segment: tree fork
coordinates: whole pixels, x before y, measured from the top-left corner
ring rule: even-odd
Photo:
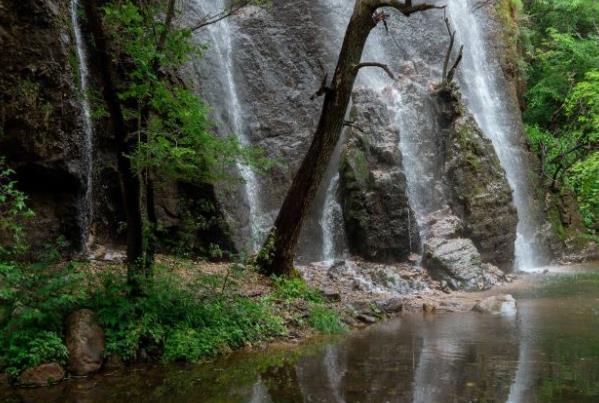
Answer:
[[[344,125],[344,119],[353,89],[354,82],[361,66],[360,62],[367,38],[378,22],[372,15],[381,7],[393,7],[406,16],[421,11],[442,7],[426,4],[413,5],[410,0],[403,3],[397,0],[357,0],[345,36],[335,72],[331,84],[324,93],[325,97],[319,122],[309,149],[289,189],[274,225],[255,261],[266,274],[288,274],[292,272],[296,248],[304,219],[313,202]],[[376,68],[384,65],[376,64]],[[371,62],[368,66],[375,65]]]

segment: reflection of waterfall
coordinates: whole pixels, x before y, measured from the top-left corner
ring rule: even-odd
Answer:
[[[485,38],[486,29],[485,18],[476,14],[484,12],[484,8],[476,7],[473,0],[453,0],[449,5],[449,13],[458,33],[459,40],[464,46],[464,55],[461,79],[461,85],[466,96],[466,102],[486,135],[491,139],[502,165],[506,172],[508,180],[513,191],[515,204],[518,211],[518,222],[516,246],[516,264],[520,269],[538,266],[542,257],[534,240],[539,224],[535,214],[533,187],[526,175],[533,170],[527,166],[528,156],[520,143],[520,124],[517,120],[517,111],[511,113],[506,100],[510,99],[506,93],[506,83],[501,81],[502,77],[499,65],[490,51]]]
[[[252,391],[249,403],[268,403],[273,402],[261,378],[257,378],[259,379],[253,384]]]
[[[518,323],[519,333],[518,337],[519,345],[518,364],[509,392],[507,403],[520,403],[529,401],[528,396],[533,388],[535,379],[535,364],[533,360],[531,348],[531,339],[530,330],[534,328],[534,324],[531,320],[532,315],[527,315],[527,311],[528,307],[524,305],[520,305],[518,311]]]
[[[80,102],[82,111],[84,135],[83,142],[83,157],[82,157],[85,182],[85,190],[80,211],[81,246],[84,252],[88,252],[91,234],[91,226],[93,218],[93,195],[92,191],[93,183],[93,124],[91,116],[91,111],[88,94],[89,86],[89,81],[88,58],[79,20],[79,0],[71,0],[70,9],[71,20],[75,41],[78,68],[80,91]]]
[[[211,24],[206,28],[211,40],[210,45],[215,49],[220,66],[219,71],[223,73],[224,95],[228,101],[228,113],[225,117],[228,121],[231,130],[242,145],[247,146],[252,145],[247,135],[247,129],[242,120],[242,109],[238,94],[233,68],[233,41],[229,17],[217,23]],[[267,223],[262,222],[264,218],[259,197],[259,190],[257,178],[252,169],[246,165],[237,162],[237,167],[244,182],[243,186],[248,208],[248,213],[250,229],[250,241],[248,247],[253,251],[257,250],[267,229]],[[207,1],[196,0],[193,9],[209,15],[213,15],[225,9],[226,1],[222,0]]]
[[[339,356],[337,347],[329,344],[326,348],[326,352],[324,358],[324,364],[330,389],[332,393],[332,401],[340,403],[344,403],[345,401],[341,388],[341,383],[345,370],[340,368],[339,361]]]

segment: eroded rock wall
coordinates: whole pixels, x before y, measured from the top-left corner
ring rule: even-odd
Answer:
[[[21,1],[3,1],[0,5],[0,143],[0,156],[6,157],[8,165],[17,171],[18,187],[28,195],[28,204],[36,213],[36,217],[27,225],[33,252],[63,235],[77,248],[79,243],[78,203],[84,188],[81,148],[82,134],[76,82],[76,57],[68,28],[70,24],[68,2],[51,0],[25,0]]]

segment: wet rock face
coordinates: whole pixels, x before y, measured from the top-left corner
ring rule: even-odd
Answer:
[[[444,169],[444,183],[449,204],[454,214],[461,218],[464,224],[463,236],[472,240],[484,261],[508,270],[512,268],[517,225],[518,221],[517,212],[513,203],[512,192],[503,169],[489,139],[484,136],[471,115],[463,109],[457,90],[437,92],[434,96],[439,109],[440,126],[444,141],[443,155],[445,160]]]
[[[68,318],[66,324],[66,343],[69,353],[68,368],[70,372],[78,376],[87,375],[96,371],[102,366],[104,349],[104,334],[101,328],[96,321],[94,313],[90,310],[86,309],[82,309],[71,314]]]
[[[497,283],[503,276],[503,272],[493,265],[483,262],[481,255],[474,244],[470,239],[463,237],[464,227],[462,220],[452,214],[446,209],[435,212],[427,217],[427,222],[429,229],[429,234],[423,245],[423,259],[422,264],[426,267],[433,278],[445,283],[453,289],[480,290],[489,288]]]
[[[373,261],[401,261],[406,259],[410,253],[418,249],[419,241],[418,227],[413,211],[409,205],[406,193],[406,181],[401,161],[398,129],[392,125],[389,112],[385,103],[376,92],[365,88],[354,91],[351,115],[351,126],[348,132],[340,169],[343,214],[350,251],[354,254]]]
[[[79,109],[73,71],[69,63],[72,46],[67,29],[68,3],[49,0],[4,1],[0,6],[0,47],[2,51],[2,62],[0,66],[0,155],[7,157],[8,164],[17,171],[19,186],[29,197],[29,205],[35,209],[37,214],[30,224],[31,229],[29,242],[34,246],[44,245],[62,235],[74,243],[79,242],[77,215],[79,210],[78,201],[83,188],[81,147],[82,135]]]
[[[19,376],[19,383],[24,386],[46,386],[61,381],[65,376],[65,370],[57,363],[47,363],[31,368],[27,369]]]

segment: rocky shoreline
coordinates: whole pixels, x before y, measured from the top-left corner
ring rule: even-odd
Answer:
[[[397,316],[404,312],[422,312],[429,315],[439,312],[467,312],[473,310],[495,314],[506,310],[515,309],[515,301],[509,296],[503,296],[506,286],[512,288],[531,284],[527,276],[504,275],[488,290],[475,292],[453,291],[445,282],[432,279],[426,270],[415,265],[404,264],[394,265],[376,264],[359,260],[342,260],[335,262],[321,262],[298,268],[303,278],[310,287],[320,290],[325,300],[326,307],[335,310],[350,332]],[[73,377],[85,376],[125,367],[133,363],[125,363],[119,356],[104,356],[104,335],[92,312],[87,309],[81,309],[72,313],[65,322],[65,334],[69,357],[65,369],[57,363],[45,363],[25,371],[13,385],[23,387],[35,387],[51,385]],[[320,333],[302,323],[297,318],[307,318],[310,304],[306,301],[298,300],[291,303],[286,302],[278,308],[288,330],[288,334],[257,345],[247,345],[246,349],[265,349],[274,344],[296,345],[309,342]],[[259,298],[269,295],[274,291],[271,279],[249,270],[237,292],[244,297]],[[229,265],[198,262],[194,266],[194,270],[209,275],[224,275]],[[120,264],[95,261],[90,264],[93,271],[107,270],[107,266],[118,270]],[[175,259],[163,256],[162,262]],[[187,281],[186,275],[180,273],[182,281]],[[8,383],[8,376],[3,376],[3,383]]]

